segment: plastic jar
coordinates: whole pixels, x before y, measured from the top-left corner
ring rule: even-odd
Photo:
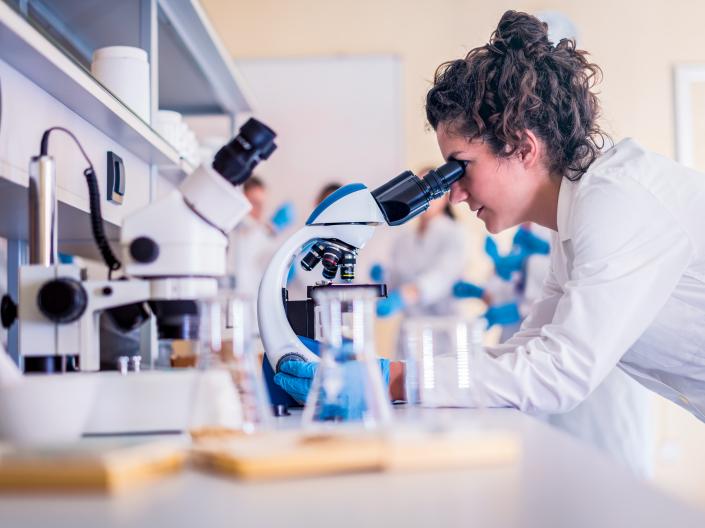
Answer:
[[[150,124],[150,84],[149,65],[147,52],[140,48],[125,46],[111,46],[97,49],[93,53],[91,68],[92,75],[104,85],[128,107],[146,122]]]

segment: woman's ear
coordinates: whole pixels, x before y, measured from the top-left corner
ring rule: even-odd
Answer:
[[[539,160],[543,144],[540,141],[532,131],[527,129],[524,133],[523,139],[518,151],[521,162],[528,168],[534,166]]]

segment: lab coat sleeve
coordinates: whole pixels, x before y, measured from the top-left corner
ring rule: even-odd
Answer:
[[[488,352],[495,357],[505,353],[514,352],[517,347],[525,345],[532,339],[540,337],[543,326],[550,323],[553,319],[559,302],[564,293],[556,280],[552,265],[547,275],[544,280],[539,297],[532,303],[528,314],[523,321],[518,332],[502,344],[489,349]]]
[[[510,406],[529,412],[564,412],[573,408],[594,390],[653,321],[671,294],[693,255],[693,246],[685,231],[661,203],[625,172],[607,182],[592,184],[574,200],[571,212],[571,238],[561,241],[568,277],[559,296],[554,284],[548,283],[548,293],[532,311],[532,315],[518,335],[479,364],[470,390],[478,395],[477,405]],[[549,323],[542,324],[548,317],[555,302],[555,310]],[[449,391],[447,403],[452,405],[453,395]]]
[[[461,278],[465,267],[467,250],[466,235],[458,224],[453,224],[444,235],[444,239],[441,252],[435,256],[434,264],[418,275],[414,282],[419,291],[420,301],[423,305],[429,305],[450,297],[453,285]]]

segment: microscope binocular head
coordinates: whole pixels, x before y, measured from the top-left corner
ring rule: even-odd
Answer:
[[[251,117],[241,128],[237,136],[229,143],[221,148],[216,154],[212,165],[213,169],[234,185],[238,185],[244,182],[250,175],[259,162],[268,158],[277,147],[274,141],[276,134],[269,127]]]

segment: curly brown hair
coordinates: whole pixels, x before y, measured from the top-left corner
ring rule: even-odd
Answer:
[[[599,99],[592,90],[601,78],[602,72],[598,66],[588,61],[587,52],[576,49],[575,40],[563,39],[554,46],[548,39],[547,26],[535,17],[522,12],[506,11],[487,44],[473,49],[463,58],[444,63],[435,71],[434,84],[426,98],[427,119],[434,130],[442,123],[468,138],[480,138],[488,144],[496,156],[508,157],[517,152],[525,138],[525,130],[531,130],[547,147],[547,168],[553,174],[560,174],[572,180],[578,180],[599,154],[608,137],[597,124],[600,111]]]

